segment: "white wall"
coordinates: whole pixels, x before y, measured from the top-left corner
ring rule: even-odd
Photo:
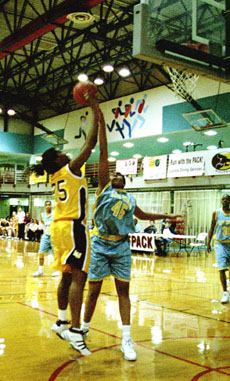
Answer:
[[[135,114],[129,114],[126,118],[126,123],[123,122],[125,116],[119,115],[116,121],[123,129],[122,133],[125,139],[130,139],[129,133],[131,129],[131,139],[134,138],[157,135],[162,133],[162,110],[164,106],[185,102],[181,99],[178,99],[172,91],[163,85],[162,87],[157,88],[103,103],[100,105],[105,117],[106,122],[111,128],[114,117],[112,110],[118,108],[118,102],[121,102],[120,109],[124,113],[126,104],[131,104],[131,112],[135,112]],[[65,128],[64,137],[69,143],[65,145],[65,150],[79,149],[85,141],[83,130],[87,135],[92,115],[91,110],[88,106],[72,112],[68,114],[64,114],[56,117],[41,121],[42,124],[52,131]],[[210,96],[214,96],[220,93],[225,93],[230,92],[230,85],[221,83],[219,88],[219,82],[200,77],[197,83],[196,93],[197,99]],[[123,139],[121,132],[116,131],[116,124],[111,132],[107,129],[108,142],[118,141]],[[144,107],[141,115],[138,111],[138,107],[145,98],[145,103],[148,107]],[[36,129],[35,134],[41,134],[40,130]],[[75,137],[76,135],[82,136],[77,139]],[[131,98],[133,98],[133,104],[130,103]]]
[[[13,133],[24,134],[31,135],[32,133],[32,125],[26,122],[19,119],[9,117],[8,122],[8,131],[6,132]]]

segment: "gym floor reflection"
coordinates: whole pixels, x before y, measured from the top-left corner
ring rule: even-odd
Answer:
[[[229,333],[230,313],[230,304],[223,305],[219,302],[221,295],[221,289],[214,253],[207,255],[186,257],[185,253],[179,256],[157,257],[153,255],[137,254],[133,255],[132,278],[130,290],[132,310],[132,336],[138,357],[136,362],[125,361],[120,350],[121,338],[121,325],[119,315],[117,298],[113,279],[109,278],[104,281],[102,292],[92,322],[87,343],[93,355],[83,358],[66,342],[62,341],[49,329],[57,317],[57,308],[56,291],[59,279],[51,276],[52,270],[49,266],[52,260],[52,255],[46,256],[45,275],[36,279],[32,275],[37,268],[37,260],[38,243],[0,238],[1,285],[0,300],[0,380],[31,380],[35,381],[72,380],[119,380],[123,381],[144,380],[202,380],[224,380],[230,377]],[[86,283],[85,294],[88,287]]]

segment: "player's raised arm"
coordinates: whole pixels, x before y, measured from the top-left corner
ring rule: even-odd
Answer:
[[[96,98],[92,97],[88,97],[87,99],[90,106],[93,112],[93,119],[91,127],[86,139],[86,140],[78,156],[71,160],[69,165],[72,172],[78,175],[80,175],[80,169],[85,162],[86,162],[90,155],[92,150],[95,146],[97,142],[98,127],[99,113],[99,106],[97,101]],[[87,93],[86,96],[87,98]]]
[[[98,183],[98,188],[97,192],[100,193],[107,184],[108,184],[109,180],[108,157],[107,140],[105,122],[103,114],[101,110],[99,110],[99,139],[100,153],[99,162]]]

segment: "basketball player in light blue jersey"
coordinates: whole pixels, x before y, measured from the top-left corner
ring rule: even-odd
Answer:
[[[136,232],[133,218],[134,214],[138,219],[147,220],[154,220],[158,219],[169,218],[167,214],[158,214],[146,213],[137,206],[134,197],[123,189],[125,185],[125,177],[120,173],[116,172],[109,179],[107,142],[104,117],[100,110],[99,135],[100,152],[97,196],[94,207],[94,227],[91,245],[91,258],[89,271],[88,275],[89,285],[82,328],[86,336],[88,332],[92,316],[96,306],[97,300],[101,290],[103,279],[111,275],[115,277],[115,284],[119,301],[119,309],[122,322],[122,343],[121,350],[124,354],[125,360],[134,361],[137,357],[130,335],[130,309],[129,286],[131,267],[131,254],[130,245],[127,234]]]
[[[41,214],[41,221],[44,226],[44,230],[43,234],[41,238],[38,255],[39,255],[39,269],[32,275],[35,277],[39,277],[44,275],[44,257],[46,253],[48,253],[53,252],[53,248],[50,237],[50,225],[53,220],[53,214],[51,201],[46,201],[45,204],[45,212]],[[51,276],[57,276],[59,275],[59,271],[54,271]]]
[[[213,212],[211,225],[208,236],[207,251],[211,253],[211,240],[215,229],[215,249],[217,265],[219,270],[221,284],[223,289],[223,294],[221,299],[221,303],[229,303],[229,293],[227,289],[226,271],[230,271],[230,195],[224,194],[221,200],[222,202],[222,208],[217,210]]]

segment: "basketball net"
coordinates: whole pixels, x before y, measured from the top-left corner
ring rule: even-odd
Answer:
[[[173,91],[177,94],[177,96],[182,98],[188,102],[191,102],[194,98],[194,93],[196,88],[196,84],[199,77],[198,75],[187,71],[188,70],[179,70],[175,68],[165,67],[169,74],[172,82],[171,86]]]

